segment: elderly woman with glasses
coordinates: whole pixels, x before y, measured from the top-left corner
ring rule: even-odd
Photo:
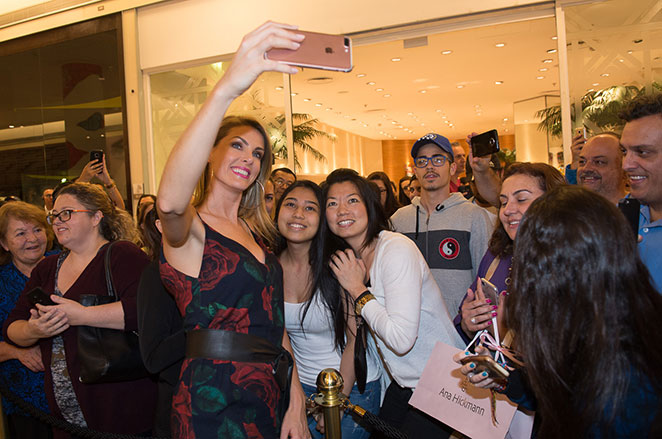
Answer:
[[[3,205],[0,210],[0,320],[4,321],[14,307],[33,270],[52,246],[53,238],[52,230],[47,226],[45,210],[21,201],[16,201]],[[17,347],[0,339],[0,377],[11,392],[43,411],[49,411],[43,389],[44,379],[42,359],[38,346]],[[3,398],[2,404],[8,423],[9,437],[49,438],[51,434],[50,427],[30,417],[13,404]]]
[[[104,258],[111,242],[124,239],[136,241],[137,232],[130,216],[124,211],[115,208],[107,194],[99,186],[86,183],[74,183],[61,189],[48,218],[60,243],[66,250],[59,254],[47,257],[36,266],[15,308],[4,323],[3,336],[18,346],[26,347],[39,343],[45,371],[45,392],[51,412],[78,426],[114,433],[137,434],[148,432],[151,426],[156,394],[154,384],[147,379],[124,382],[85,384],[79,380],[81,367],[78,355],[78,326],[88,326],[126,330],[137,330],[136,294],[140,274],[148,262],[147,256],[132,242],[120,241],[113,245],[109,265],[118,301],[108,304],[85,307],[78,302],[82,295],[107,296]],[[35,287],[41,287],[56,304],[52,306],[30,305],[26,294]],[[64,432],[55,431],[56,437],[68,437]]]

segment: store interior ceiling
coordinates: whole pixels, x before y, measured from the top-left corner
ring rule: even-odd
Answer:
[[[291,77],[292,110],[296,113],[306,113],[326,124],[372,139],[415,139],[433,130],[453,139],[461,139],[473,131],[482,132],[496,128],[500,134],[514,134],[513,103],[543,95],[559,96],[559,75],[555,18],[550,17],[426,35],[421,37],[354,46],[354,69],[348,73],[306,69]],[[662,0],[640,0],[636,2],[611,1],[586,5],[580,14],[566,14],[569,44],[573,44],[572,34],[590,33],[593,27],[602,30],[604,38],[587,38],[586,44],[569,46],[569,57],[572,49],[582,52],[585,60],[593,59],[595,54],[603,54],[602,58],[580,73],[575,65],[570,81],[573,92],[631,83],[640,81],[633,73],[642,62],[644,44],[632,43],[660,21]],[[52,55],[35,60],[36,52],[22,57],[27,66],[38,65],[38,70],[30,69],[23,75],[16,64],[0,66],[0,81],[11,86],[0,92],[0,123],[14,125],[31,125],[62,119],[62,109],[47,108],[63,104],[61,86],[46,87],[49,68],[61,69],[63,62],[109,63],[95,40],[95,50],[72,51],[70,45],[62,45],[64,62]],[[285,90],[279,85],[268,91],[271,102],[283,102]],[[660,43],[654,43],[652,56],[653,69],[661,70]],[[99,92],[99,99],[109,98],[108,91],[113,88],[108,80]],[[19,111],[26,101],[16,97],[21,94],[29,94],[30,111]],[[619,34],[606,35],[611,28],[619,30]],[[76,59],[79,53],[85,53],[85,60]]]

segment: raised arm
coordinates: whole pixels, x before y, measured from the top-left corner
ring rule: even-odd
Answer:
[[[293,32],[296,27],[271,22],[267,22],[244,37],[228,70],[210,93],[202,107],[175,145],[166,163],[158,192],[157,205],[163,229],[164,245],[178,248],[188,242],[191,234],[191,226],[195,213],[189,202],[197,182],[203,172],[214,143],[215,138],[226,112],[232,101],[249,88],[261,73],[268,71],[296,74],[297,69],[265,58],[264,54],[271,48],[297,49],[304,36]]]
[[[501,187],[501,182],[499,177],[490,167],[491,156],[481,157],[474,157],[471,148],[469,148],[469,163],[472,169],[477,190],[482,198],[494,206],[499,207],[499,195]],[[467,143],[471,144],[471,138],[478,133],[472,132],[467,138]]]

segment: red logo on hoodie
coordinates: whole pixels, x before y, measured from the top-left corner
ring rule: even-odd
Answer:
[[[439,246],[439,252],[441,256],[445,259],[450,260],[455,259],[459,254],[460,250],[460,246],[457,240],[453,238],[447,238],[442,240]]]

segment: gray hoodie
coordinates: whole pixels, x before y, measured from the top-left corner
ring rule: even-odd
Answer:
[[[468,288],[476,277],[479,264],[487,249],[489,238],[493,230],[496,217],[484,209],[471,203],[460,193],[452,193],[449,198],[439,205],[429,214],[421,203],[419,196],[413,199],[411,204],[400,209],[390,218],[396,231],[402,233],[414,241],[425,258],[438,285],[449,310],[457,310]]]

